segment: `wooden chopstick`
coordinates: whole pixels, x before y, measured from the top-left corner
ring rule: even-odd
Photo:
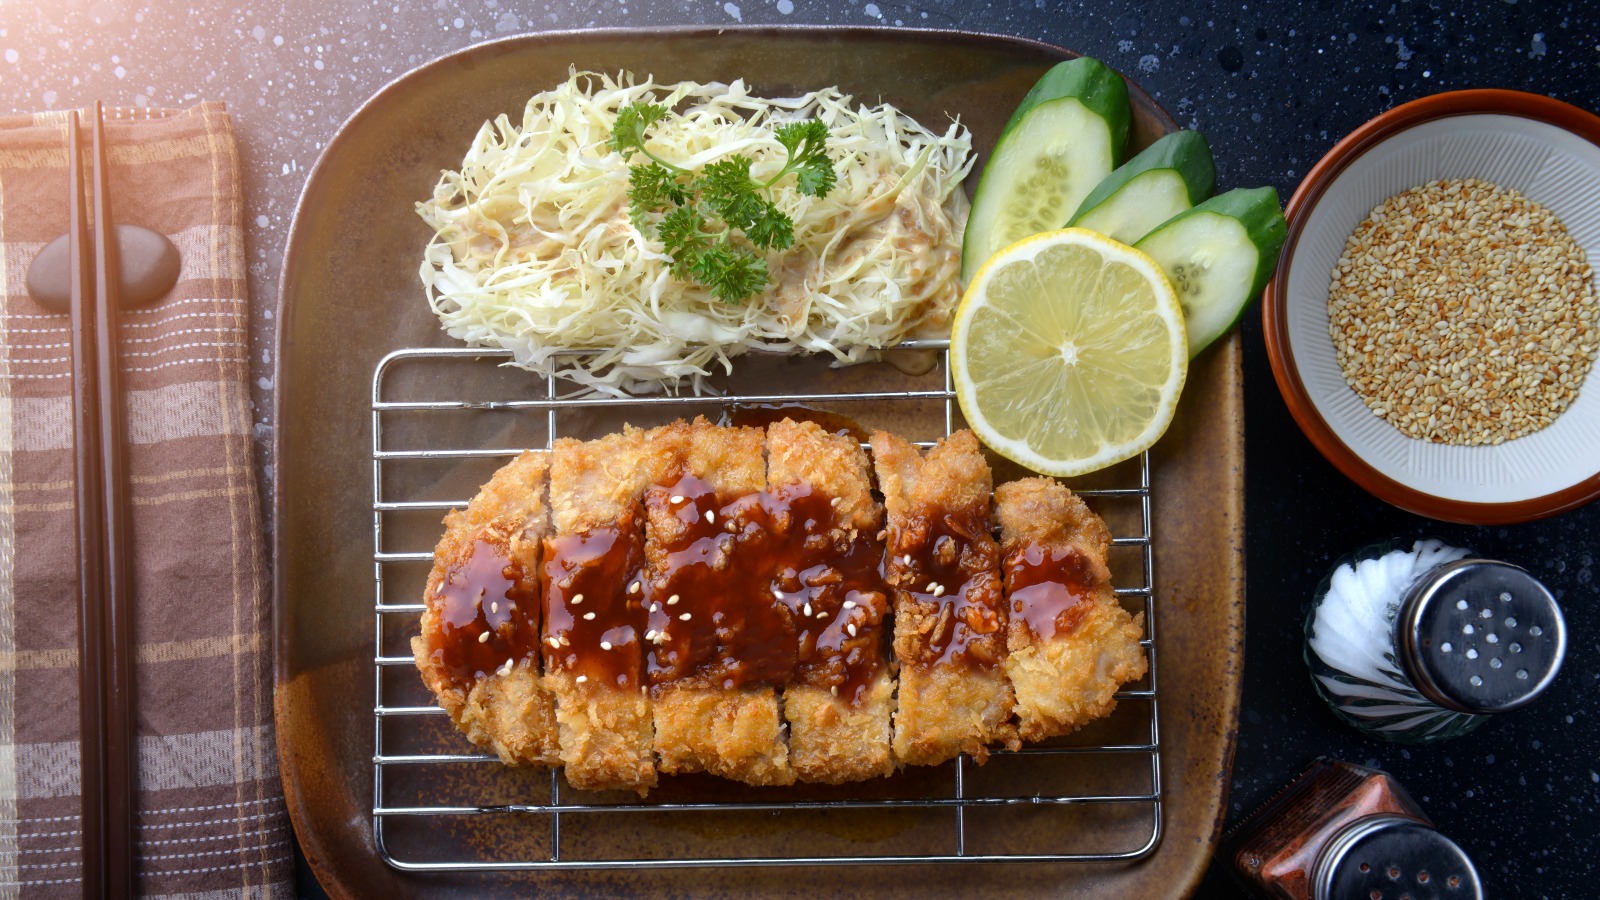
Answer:
[[[76,506],[80,592],[80,711],[84,897],[127,897],[135,892],[134,819],[137,786],[132,724],[131,536],[125,494],[124,406],[118,348],[118,267],[109,192],[109,175],[101,104],[96,102],[93,132],[94,226],[92,282],[79,125],[75,111],[68,120],[70,210],[69,241]]]

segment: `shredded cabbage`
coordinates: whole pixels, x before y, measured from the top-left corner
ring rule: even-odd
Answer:
[[[970,134],[955,120],[941,136],[888,104],[852,106],[852,98],[831,87],[791,99],[754,98],[742,82],[657,84],[652,80],[574,72],[564,84],[529,99],[519,127],[503,114],[480,128],[458,171],[444,171],[432,197],[416,209],[436,234],[425,249],[420,273],[430,305],[449,335],[472,345],[511,349],[517,366],[571,380],[583,390],[617,394],[675,388],[685,381],[698,393],[713,370],[732,371],[731,358],[751,350],[828,353],[838,365],[859,362],[905,339],[943,333],[959,293],[960,246],[968,205],[959,184],[973,165]],[[606,146],[618,109],[639,100],[663,103],[676,111],[648,132],[650,150],[690,170],[734,153],[751,157],[754,178],[775,173],[787,159],[773,132],[782,123],[819,117],[829,128],[828,150],[839,179],[825,198],[804,196],[789,177],[772,188],[772,200],[794,221],[795,245],[767,255],[770,283],[764,292],[740,304],[721,303],[705,289],[675,280],[659,242],[640,233],[628,218],[628,164]]]

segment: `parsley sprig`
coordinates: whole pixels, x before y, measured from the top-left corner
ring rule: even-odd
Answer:
[[[768,283],[766,259],[761,250],[785,250],[794,243],[794,222],[771,201],[770,188],[792,173],[796,176],[796,188],[804,195],[823,197],[835,186],[836,173],[825,148],[828,131],[824,123],[816,119],[784,124],[774,134],[787,153],[786,164],[771,177],[760,181],[751,174],[751,158],[734,154],[707,165],[699,173],[679,166],[653,153],[645,145],[645,131],[670,113],[660,104],[638,102],[621,108],[607,145],[630,161],[636,152],[649,160],[630,166],[630,217],[641,232],[658,236],[671,260],[673,277],[703,286],[725,303],[738,303],[762,291]]]

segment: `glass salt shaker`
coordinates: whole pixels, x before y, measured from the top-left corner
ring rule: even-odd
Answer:
[[[1218,853],[1254,895],[1282,900],[1345,900],[1351,898],[1483,900],[1483,888],[1471,859],[1461,847],[1440,832],[1393,777],[1381,771],[1322,757],[1259,809],[1228,831]]]
[[[1341,719],[1370,734],[1395,742],[1424,743],[1459,736],[1481,725],[1490,714],[1511,710],[1530,702],[1553,681],[1567,648],[1565,622],[1552,594],[1526,570],[1507,563],[1470,557],[1469,551],[1434,540],[1419,540],[1407,549],[1403,541],[1374,545],[1340,561],[1319,586],[1306,621],[1305,656],[1317,691]]]

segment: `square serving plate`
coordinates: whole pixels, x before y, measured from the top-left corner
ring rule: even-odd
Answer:
[[[427,497],[481,481],[482,459],[374,484],[373,374],[382,357],[400,348],[453,346],[427,308],[417,277],[420,250],[430,234],[412,209],[431,189],[441,168],[455,167],[477,126],[497,113],[520,111],[528,95],[564,80],[569,68],[651,74],[661,81],[746,79],[755,93],[778,96],[835,83],[862,102],[889,101],[931,126],[957,115],[971,130],[982,162],[1006,118],[1036,77],[1068,51],[1019,39],[951,32],[809,27],[592,31],[523,36],[468,48],[417,69],[382,90],[344,125],[309,177],[294,222],[282,279],[276,440],[276,707],[282,774],[298,837],[322,884],[335,895],[653,894],[865,895],[914,892],[1026,895],[1182,896],[1199,881],[1222,821],[1238,709],[1243,642],[1243,437],[1239,339],[1236,335],[1194,360],[1175,424],[1150,455],[1155,608],[1159,622],[1160,805],[1156,824],[1095,815],[1096,804],[1070,805],[984,831],[981,817],[969,818],[967,841],[996,853],[1041,847],[1094,847],[1096,834],[1143,828],[1152,848],[1124,862],[666,869],[647,865],[612,869],[415,873],[391,865],[400,855],[492,863],[543,853],[551,838],[546,820],[507,814],[495,827],[409,823],[401,849],[392,831],[381,848],[373,826],[375,729],[374,657],[397,653],[404,636],[373,625],[375,495]],[[818,812],[728,811],[685,826],[696,840],[731,847],[851,847],[917,837],[932,820],[851,819],[832,809]],[[1074,758],[995,757],[986,767],[964,766],[968,781],[997,797],[1102,790],[1117,774],[1087,754]],[[458,399],[485,388],[539,396],[545,381],[484,363],[470,384],[452,369],[419,370],[405,385],[413,394]],[[600,812],[567,840],[600,856],[621,855],[672,831],[632,813]],[[937,769],[826,794],[833,799],[926,794],[945,773]],[[1176,126],[1135,86],[1133,146],[1140,147]],[[409,785],[418,795],[481,797],[500,772]],[[793,365],[749,362],[733,375],[745,392],[790,385]],[[485,416],[482,439],[497,446],[543,443],[536,421],[496,426]],[[884,366],[808,374],[856,389],[905,379]],[[691,802],[727,787],[677,778],[661,795]],[[866,424],[902,427],[906,411],[886,407],[849,410]],[[1131,719],[1148,730],[1148,701],[1133,700],[1113,717],[1107,735]],[[404,691],[408,673],[397,667],[384,674]],[[514,777],[500,788],[511,803],[522,788]]]

